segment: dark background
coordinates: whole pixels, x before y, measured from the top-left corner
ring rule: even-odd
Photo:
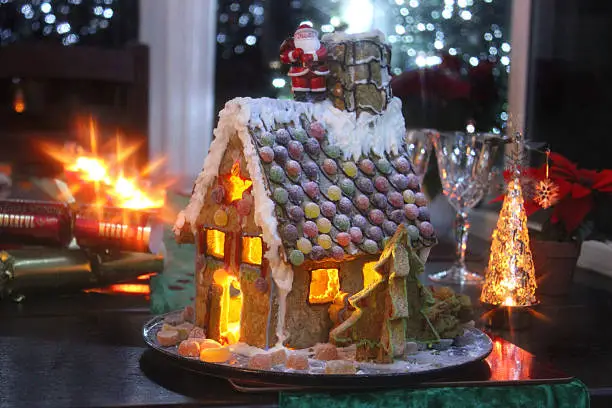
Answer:
[[[609,46],[612,35],[612,3],[594,0],[538,0],[534,3],[531,67],[527,126],[528,132],[538,140],[549,142],[552,149],[579,163],[583,167],[597,169],[612,168],[612,135],[610,131],[612,104],[611,80],[612,60]]]
[[[552,149],[579,163],[583,167],[599,169],[612,167],[612,139],[608,125],[612,102],[612,94],[610,85],[611,57],[607,46],[612,35],[612,4],[597,0],[533,0],[532,40],[528,111],[526,127],[528,137],[549,143]],[[218,31],[224,35],[217,38],[217,61],[215,87],[215,106],[218,111],[228,99],[238,96],[279,96],[279,90],[271,86],[272,79],[283,74],[277,63],[279,44],[306,18],[315,22],[328,20],[331,11],[313,2],[296,0],[278,1],[261,0],[241,1],[218,0]],[[70,46],[89,45],[105,47],[122,47],[137,40],[139,2],[135,0],[69,0],[52,2],[58,21],[63,18],[71,22],[72,32],[78,35],[78,41],[70,42],[66,34],[60,35],[55,29],[45,34],[39,10],[41,0],[5,0],[0,3],[0,45],[31,41],[68,42]],[[0,109],[4,130],[13,126],[65,127],[66,115],[48,108],[51,114],[37,121],[24,121],[17,115],[10,115],[16,84],[3,79],[0,83]],[[60,92],[72,92],[71,86],[56,83],[47,85],[54,100],[49,102],[52,108],[70,97]],[[92,86],[89,91],[92,104],[101,104],[112,97]],[[246,9],[256,16],[252,7],[261,7],[261,15],[242,24],[238,20]],[[97,6],[113,9],[112,18],[105,18],[93,11]],[[258,37],[255,46],[244,46],[243,39],[250,34]],[[418,124],[430,127],[441,127],[434,117]],[[37,13],[27,20],[22,8],[28,5]],[[467,111],[464,117],[455,119],[458,124],[469,119]],[[497,89],[501,95],[505,95],[504,89]],[[77,83],[76,88],[88,89]]]

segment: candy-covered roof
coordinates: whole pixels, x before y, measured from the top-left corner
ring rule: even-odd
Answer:
[[[334,138],[324,124],[315,116],[302,114],[297,123],[283,124],[264,129],[254,127],[249,130],[263,166],[270,195],[276,204],[276,217],[278,221],[278,229],[289,260],[293,264],[300,264],[305,260],[319,260],[329,258],[340,260],[364,254],[377,254],[383,249],[385,240],[393,235],[400,223],[409,223],[408,231],[418,247],[429,247],[434,240],[425,196],[419,192],[418,177],[414,174],[402,143],[388,152],[363,154],[356,160],[345,157],[344,151],[333,142]]]

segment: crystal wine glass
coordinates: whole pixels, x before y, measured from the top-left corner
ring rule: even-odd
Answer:
[[[444,133],[430,132],[430,136],[435,149],[439,172],[443,191],[452,206],[457,212],[455,225],[456,239],[456,260],[450,269],[432,274],[428,277],[433,281],[438,283],[468,285],[481,283],[483,279],[481,275],[469,271],[465,264],[465,255],[469,230],[468,213],[483,197],[488,188],[489,175],[494,161],[497,148],[504,140],[499,135],[456,132]]]
[[[406,133],[406,148],[415,173],[419,180],[419,184],[422,185],[423,180],[428,168],[430,158],[432,149],[433,148],[430,134],[436,131],[428,129],[409,129]]]

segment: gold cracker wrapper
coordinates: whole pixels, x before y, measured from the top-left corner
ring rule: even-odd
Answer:
[[[62,248],[24,248],[5,251],[0,251],[0,296],[32,291],[51,291],[59,289],[90,287],[96,283],[97,279],[93,272],[92,265],[89,258],[85,252],[81,251]]]

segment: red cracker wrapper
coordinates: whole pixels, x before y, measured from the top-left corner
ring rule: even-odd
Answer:
[[[13,245],[17,244],[28,245],[38,245],[67,246],[71,239],[71,212],[69,207],[66,203],[20,200],[0,200],[0,245]]]
[[[84,206],[76,213],[74,225],[74,235],[81,248],[116,249],[126,251],[149,252],[157,252],[157,248],[162,240],[162,226],[156,222],[155,213],[148,211],[142,211],[112,208],[103,208]]]

